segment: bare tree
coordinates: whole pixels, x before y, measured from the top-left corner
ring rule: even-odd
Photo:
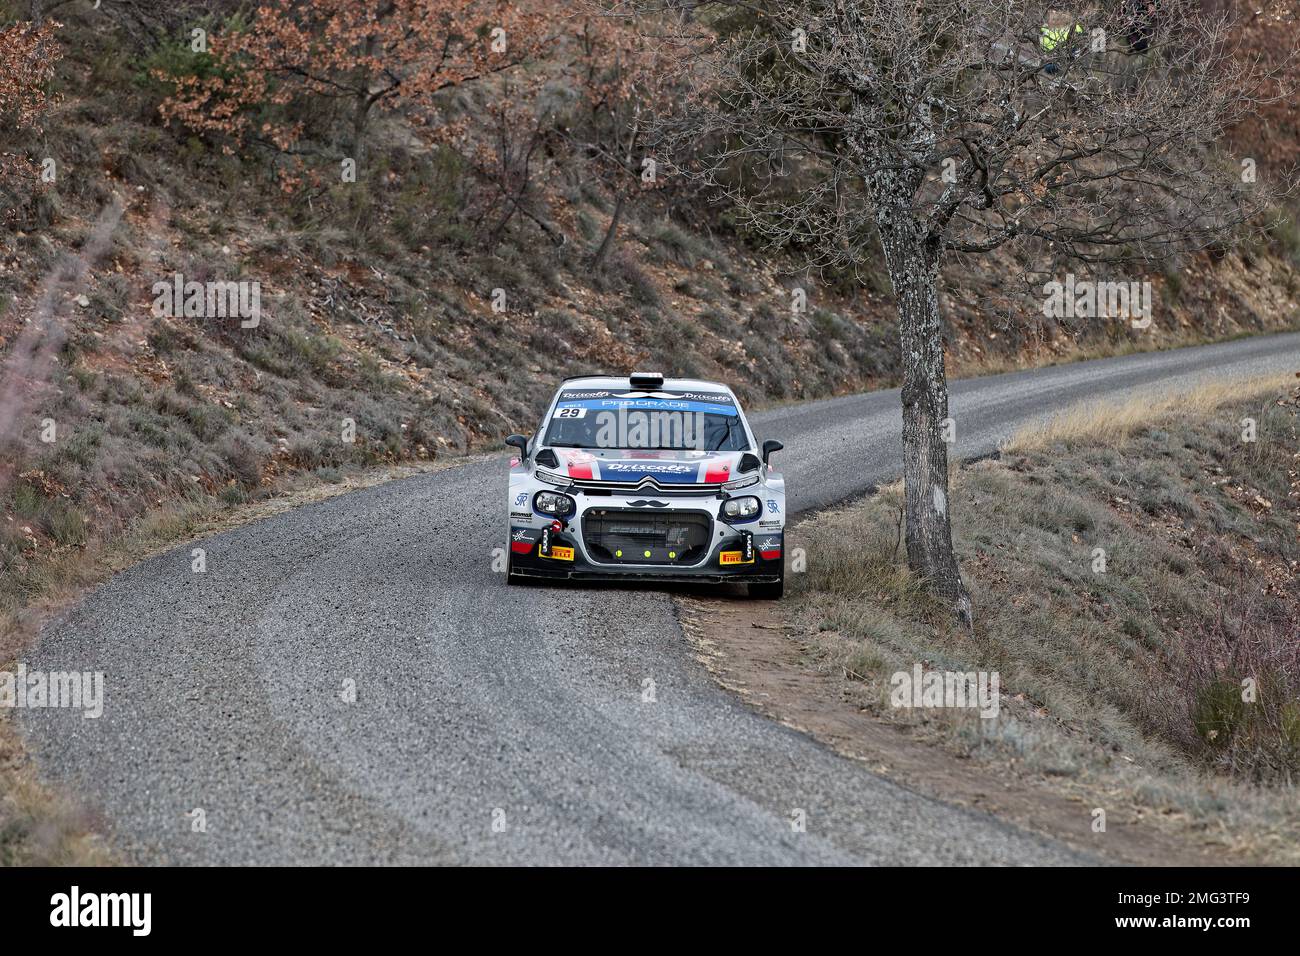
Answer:
[[[632,25],[612,17],[597,17],[583,22],[574,35],[575,56],[565,72],[579,93],[578,123],[565,134],[588,160],[588,166],[616,197],[608,225],[589,263],[594,270],[602,269],[613,248],[626,209],[639,196],[652,190],[658,181],[652,166],[647,170],[647,140],[651,130],[653,113],[659,104],[671,98],[673,91],[666,85],[673,74],[655,60],[656,45]]]
[[[749,227],[775,245],[802,248],[814,264],[855,269],[879,248],[893,283],[901,344],[906,543],[909,565],[969,625],[973,613],[952,546],[945,430],[948,402],[939,293],[940,266],[955,256],[984,253],[1008,243],[1029,244],[1032,255],[1102,264],[1159,258],[1173,250],[1229,241],[1271,201],[1268,187],[1211,149],[1223,131],[1256,106],[1264,68],[1230,49],[1228,22],[1202,14],[1197,0],[1163,0],[1158,4],[1116,2],[1073,14],[1013,0],[720,0],[658,10],[691,93],[666,131],[684,153],[708,157],[687,170],[718,187]]]

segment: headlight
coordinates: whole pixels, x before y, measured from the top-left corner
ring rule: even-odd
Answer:
[[[758,514],[761,509],[761,503],[758,498],[750,496],[731,498],[724,502],[723,509],[723,515],[728,518],[748,518]]]
[[[735,490],[751,486],[759,481],[759,476],[751,476],[746,478],[725,482],[722,487],[729,490]]]
[[[576,510],[576,502],[567,495],[546,491],[539,491],[534,498],[534,506],[537,511],[546,514],[561,517],[573,514]]]

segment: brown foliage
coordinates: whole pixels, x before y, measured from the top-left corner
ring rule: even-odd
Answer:
[[[62,54],[54,34],[59,25],[51,20],[41,24],[19,23],[0,30],[0,125],[7,129],[28,130],[35,128],[52,103],[44,88]],[[25,155],[0,150],[0,187],[5,195],[5,207],[0,214],[0,220],[8,221],[13,218],[18,204],[9,202],[11,191],[23,194],[25,180],[31,192],[37,191],[36,169]]]
[[[312,99],[343,101],[351,112],[351,151],[355,159],[363,148],[366,126],[373,110],[406,107],[427,124],[436,112],[435,96],[440,92],[520,65],[546,43],[545,20],[530,5],[481,0],[390,0],[377,6],[347,0],[314,0],[304,3],[276,0],[258,9],[246,29],[236,25],[209,38],[209,50],[215,69],[211,76],[158,77],[176,86],[160,108],[164,118],[225,139],[225,149],[230,153],[250,142],[284,152],[293,152],[303,136],[302,120],[263,118],[266,108],[303,107]],[[297,183],[291,173],[283,178],[288,189]]]

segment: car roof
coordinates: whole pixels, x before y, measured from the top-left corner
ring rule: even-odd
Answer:
[[[730,394],[734,394],[728,386],[715,382],[691,379],[665,378],[662,386],[647,388],[637,387],[637,391],[657,392],[692,391],[714,391]],[[566,379],[560,385],[561,389],[575,387],[602,389],[613,389],[632,390],[628,376],[580,376]]]

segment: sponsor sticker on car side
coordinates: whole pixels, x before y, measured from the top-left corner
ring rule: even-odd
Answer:
[[[510,544],[512,552],[519,554],[530,554],[538,535],[533,530],[525,528],[512,528]]]
[[[754,563],[752,556],[746,561],[743,551],[724,551],[719,554],[720,565],[735,565],[750,564]]]

